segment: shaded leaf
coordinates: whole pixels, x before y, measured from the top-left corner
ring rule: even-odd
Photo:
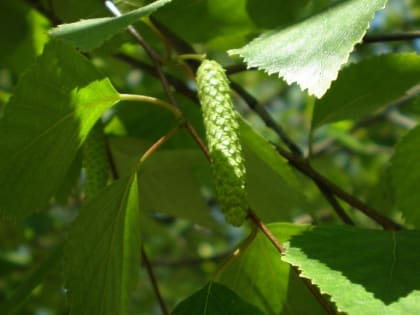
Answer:
[[[137,189],[137,179],[130,176],[119,180],[104,189],[83,207],[70,232],[65,253],[65,270],[66,282],[69,292],[71,314],[86,315],[126,314],[129,293],[136,281],[140,263],[140,230],[139,209]]]
[[[45,206],[60,185],[88,132],[104,111],[119,100],[119,96],[107,78],[99,74],[94,67],[85,58],[68,46],[60,42],[51,42],[45,49],[44,53],[37,61],[22,77],[4,112],[4,116],[0,123],[0,187],[0,213],[12,217],[22,217]]]
[[[295,211],[301,211],[309,208],[306,198],[292,170],[285,159],[284,159],[275,151],[274,147],[248,124],[244,120],[240,120],[240,135],[244,151],[247,173],[249,202],[252,208],[265,222],[269,222],[292,219],[292,213]]]
[[[233,291],[221,284],[214,282],[209,282],[208,284],[188,298],[183,301],[179,304],[177,306],[171,314],[174,315],[188,315],[192,314],[213,315],[224,315],[222,314],[231,315],[263,315],[263,313],[254,306],[243,300]]]
[[[0,29],[0,38],[2,38],[2,48],[0,52],[0,63],[2,66],[6,65],[16,73],[19,74],[31,64],[33,63],[37,55],[41,54],[43,47],[48,39],[46,32],[50,26],[49,21],[37,11],[30,8],[20,1],[2,1],[0,4],[0,19],[2,22],[2,26]]]
[[[256,67],[265,71],[270,74],[277,73],[289,83],[297,82],[301,87],[319,98],[327,91],[332,81],[336,79],[339,69],[347,60],[356,43],[361,41],[375,12],[385,6],[387,0],[347,0],[339,3],[325,11],[290,27],[265,33],[242,48],[229,51],[231,55],[238,54],[243,58],[249,67]]]
[[[381,108],[404,95],[410,89],[420,83],[420,57],[415,53],[403,53],[399,54],[392,54],[377,56],[364,60],[359,63],[351,65],[343,70],[336,81],[332,84],[331,88],[322,99],[316,102],[313,115],[312,128],[316,128],[326,123],[349,119],[359,119]]]
[[[323,227],[309,229],[298,235],[292,237],[289,242],[285,244],[286,254],[282,260],[298,267],[302,271],[301,275],[319,287],[321,292],[331,296],[331,300],[335,302],[339,311],[349,314],[416,314],[420,312],[420,276],[414,271],[420,269],[420,254],[416,249],[420,241],[420,231],[402,231],[398,232],[374,230],[365,230],[343,226]]]
[[[254,23],[250,19],[247,12],[247,0],[205,0],[195,1],[173,0],[170,4],[158,12],[156,16],[162,23],[167,24],[169,29],[174,32],[179,36],[191,43],[200,43],[207,42],[211,40],[219,40],[217,47],[220,49],[221,45],[230,47],[231,42],[243,44],[246,35],[256,30]]]
[[[272,315],[276,314],[287,315],[298,315],[305,314],[318,315],[325,314],[323,309],[296,275],[291,269],[289,265],[281,260],[279,253],[265,236],[259,233],[250,245],[232,262],[228,266],[223,272],[221,278],[221,282],[234,290],[245,300],[256,305],[267,314]],[[280,243],[284,242],[294,235],[306,230],[308,226],[301,226],[283,223],[268,224],[268,227]]]
[[[149,15],[172,0],[158,0],[150,4],[117,17],[109,17],[89,19],[67,24],[62,24],[50,31],[50,35],[54,37],[67,40],[77,47],[84,51],[89,51],[99,47],[104,42],[136,21],[140,18]]]
[[[394,192],[394,196],[397,207],[402,213],[408,223],[414,224],[416,227],[420,227],[420,196],[418,192],[418,186],[420,182],[420,125],[412,130],[405,136],[401,140],[397,145],[395,149],[395,152],[391,160],[390,172],[392,181],[391,182]]]
[[[190,220],[195,223],[205,226],[214,226],[215,222],[210,214],[210,210],[202,196],[200,176],[204,173],[209,173],[209,165],[201,151],[189,149],[182,149],[178,150],[161,150],[154,152],[152,156],[146,160],[139,171],[139,175],[141,179],[139,186],[139,191],[142,202],[142,209],[150,213],[159,212]],[[124,176],[128,174],[139,158],[147,149],[151,144],[140,140],[128,138],[111,138],[110,143],[113,156],[119,174]]]

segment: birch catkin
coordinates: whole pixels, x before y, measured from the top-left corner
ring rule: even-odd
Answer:
[[[204,60],[197,71],[197,84],[199,97],[202,108],[203,118],[211,161],[212,173],[215,185],[217,197],[227,222],[235,226],[240,226],[246,218],[248,205],[246,194],[246,173],[244,160],[239,135],[239,129],[237,113],[235,111],[230,95],[229,83],[223,68],[215,61]]]

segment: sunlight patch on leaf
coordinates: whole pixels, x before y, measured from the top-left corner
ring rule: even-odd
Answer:
[[[348,0],[339,3],[327,10],[290,27],[271,31],[262,35],[242,48],[228,51],[232,55],[240,55],[249,67],[256,67],[270,74],[276,73],[290,84],[297,82],[304,89],[319,98],[323,96],[330,86],[331,82],[336,79],[339,69],[347,60],[355,45],[361,41],[376,11],[382,9],[388,0]]]
[[[420,306],[418,302],[420,298],[420,277],[414,271],[420,269],[420,254],[416,249],[420,241],[420,231],[386,231],[361,229],[344,226],[333,226],[331,227],[315,227],[291,238],[285,245],[286,253],[283,260],[297,267],[302,271],[301,276],[310,279],[312,283],[319,287],[321,292],[330,296],[340,312],[348,314],[419,314]]]
[[[245,300],[254,304],[267,314],[298,315],[304,314],[319,315],[325,314],[323,309],[292,270],[289,265],[281,260],[279,252],[263,234],[258,233],[252,243],[223,270],[220,281],[227,286],[235,291]],[[283,243],[289,239],[294,235],[299,234],[310,228],[309,226],[297,225],[285,223],[274,223],[267,226],[279,242]]]
[[[79,149],[91,128],[104,112],[119,100],[119,96],[108,79],[99,73],[88,60],[66,44],[56,41],[48,44],[42,56],[37,61],[21,78],[10,101],[6,106],[3,117],[0,121],[0,188],[0,213],[8,217],[21,218],[45,206],[61,184]]]

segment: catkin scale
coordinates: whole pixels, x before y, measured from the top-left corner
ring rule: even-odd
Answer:
[[[103,129],[103,124],[99,120],[90,131],[83,146],[83,163],[85,171],[85,183],[84,185],[85,199],[89,201],[93,197],[106,186],[109,178],[109,167],[106,149],[106,141]]]
[[[206,130],[206,135],[210,156],[212,173],[219,202],[227,222],[235,226],[240,226],[246,218],[248,205],[246,193],[246,173],[244,160],[239,135],[239,127],[238,120],[230,95],[229,82],[222,67],[216,61],[204,60],[197,71],[197,80],[198,94],[202,108],[204,125]]]

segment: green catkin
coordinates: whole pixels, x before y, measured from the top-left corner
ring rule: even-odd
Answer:
[[[237,114],[234,109],[230,94],[229,82],[222,67],[215,61],[204,60],[197,71],[197,80],[198,94],[202,108],[203,118],[211,161],[212,173],[216,189],[216,193],[221,207],[227,222],[235,226],[241,226],[247,215],[248,204],[246,193],[246,173],[244,160],[239,135],[239,127]]]
[[[85,185],[84,183],[85,200],[89,201],[101,190],[106,186],[109,178],[109,165],[107,155],[106,141],[102,122],[98,121],[91,130],[85,141],[83,148],[83,163],[85,171]]]

